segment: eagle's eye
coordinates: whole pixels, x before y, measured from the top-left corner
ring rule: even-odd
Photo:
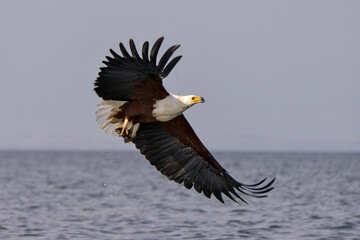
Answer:
[[[196,98],[194,97],[190,98],[193,100]]]

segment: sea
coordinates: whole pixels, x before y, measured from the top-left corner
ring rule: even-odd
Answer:
[[[274,188],[267,198],[256,199],[247,197],[248,204],[233,202],[229,199],[223,204],[213,197],[209,199],[192,189],[188,190],[183,186],[169,180],[159,172],[139,152],[105,151],[0,151],[0,239],[97,239],[101,240],[124,239],[134,240],[139,239],[282,239],[360,239],[360,153],[294,152],[213,152],[214,156],[235,179],[244,183],[255,183],[265,177],[271,178],[276,177]]]

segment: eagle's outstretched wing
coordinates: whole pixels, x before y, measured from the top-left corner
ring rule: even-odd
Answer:
[[[226,171],[214,158],[201,142],[184,116],[180,115],[172,120],[161,123],[153,123],[141,124],[136,136],[132,141],[145,157],[163,174],[167,176],[169,180],[173,180],[178,183],[183,183],[186,188],[194,187],[199,193],[203,192],[206,197],[210,198],[212,193],[219,201],[224,202],[222,198],[222,193],[231,199],[236,201],[234,197],[238,198],[246,203],[246,202],[238,193],[256,197],[266,197],[265,194],[273,189],[272,185],[275,179],[264,185],[265,179],[253,185],[248,185],[238,182],[229,175]]]
[[[113,100],[128,101],[132,99],[148,97],[155,99],[161,99],[169,95],[162,85],[162,79],[166,77],[181,58],[183,56],[178,56],[174,58],[167,64],[167,63],[172,55],[180,45],[174,45],[168,49],[157,63],[157,56],[164,37],[160,37],[154,44],[149,54],[149,42],[144,42],[142,49],[142,59],[139,55],[135,46],[134,42],[131,38],[129,42],[132,57],[127,51],[122,43],[119,44],[123,57],[119,55],[111,49],[110,50],[113,57],[106,56],[107,61],[104,61],[105,67],[100,68],[99,76],[96,80],[94,89],[98,96],[106,100]]]
[[[171,120],[164,122],[141,123],[132,141],[145,157],[162,173],[175,182],[182,183],[188,188],[194,187],[198,192],[203,192],[205,196],[209,197],[213,194],[219,201],[223,202],[222,193],[233,200],[237,198],[245,201],[238,193],[255,197],[266,197],[266,193],[272,190],[274,179],[264,185],[265,179],[253,185],[248,185],[238,182],[230,176],[205,147],[201,142],[183,115],[181,115]],[[121,56],[111,50],[112,57],[108,57],[104,63],[106,67],[100,68],[99,76],[95,82],[95,90],[98,95],[105,100],[116,100],[106,102],[99,107],[106,107],[99,112],[100,117],[108,117],[104,124],[112,123],[116,124],[120,117],[112,119],[114,114],[124,102],[135,102],[153,107],[154,101],[166,98],[169,94],[162,85],[162,79],[166,77],[181,58],[181,56],[175,57],[167,64],[171,56],[180,45],[175,45],[168,49],[157,63],[157,56],[163,37],[156,41],[148,55],[149,46],[148,42],[143,43],[141,58],[137,52],[134,42],[130,40],[131,57],[121,42],[120,44]]]

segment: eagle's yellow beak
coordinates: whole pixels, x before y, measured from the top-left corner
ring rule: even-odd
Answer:
[[[193,97],[192,98],[193,102],[196,103],[204,103],[205,101],[206,100],[202,97],[197,96]]]

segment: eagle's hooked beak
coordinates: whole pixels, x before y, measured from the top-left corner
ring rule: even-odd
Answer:
[[[205,101],[206,100],[202,97],[196,96],[197,97],[193,97],[192,99],[194,103],[204,103]]]

